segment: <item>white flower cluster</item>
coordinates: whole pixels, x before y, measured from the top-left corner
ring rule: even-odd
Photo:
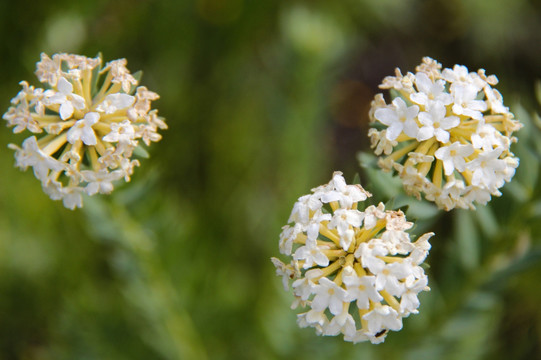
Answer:
[[[370,116],[374,127],[368,132],[376,155],[387,155],[378,162],[383,169],[389,171],[394,169],[402,179],[407,192],[419,198],[423,192],[426,199],[434,202],[441,208],[448,210],[455,208],[474,208],[473,202],[485,204],[491,199],[491,195],[501,195],[498,189],[511,180],[519,163],[510,150],[511,143],[517,140],[511,134],[522,126],[503,104],[503,97],[493,87],[498,81],[494,75],[487,76],[482,68],[475,73],[460,65],[441,70],[442,65],[427,56],[415,72],[404,75],[397,68],[395,76],[386,77],[380,87],[384,89],[391,89],[399,95],[388,105],[381,94],[376,95],[371,107]]]
[[[374,343],[383,342],[389,330],[396,331],[402,329],[402,318],[419,311],[418,293],[428,290],[428,279],[420,265],[426,257],[430,248],[428,240],[434,233],[426,233],[413,243],[405,231],[412,226],[401,211],[386,211],[383,204],[367,206],[363,211],[358,210],[358,203],[372,196],[359,185],[347,185],[341,173],[336,171],[329,183],[312,190],[312,194],[302,196],[295,204],[289,220],[292,224],[284,226],[280,238],[280,253],[290,257],[288,264],[272,257],[277,275],[282,276],[284,288],[287,292],[291,279],[295,300],[291,308],[301,305],[310,309],[298,316],[298,324],[302,327],[314,327],[319,335],[344,335],[344,340],[353,342],[370,341]]]
[[[36,75],[41,82],[47,85],[47,89],[33,87],[25,81],[21,81],[22,90],[11,101],[12,105],[3,116],[16,134],[26,130],[39,136],[33,135],[24,140],[21,147],[13,144],[8,146],[15,150],[16,166],[24,170],[30,166],[42,184],[44,191],[54,200],[62,200],[66,207],[72,209],[82,206],[82,194],[110,193],[113,189],[113,181],[123,178],[129,181],[135,167],[140,164],[132,157],[140,139],[148,146],[152,142],[159,141],[162,137],[156,130],[168,128],[163,119],[158,117],[157,110],[151,110],[151,101],[158,99],[159,95],[142,86],[137,87],[138,81],[127,69],[125,59],[111,61],[102,67],[102,57],[90,58],[81,55],[56,54],[51,58],[41,53],[41,61],[37,63]]]

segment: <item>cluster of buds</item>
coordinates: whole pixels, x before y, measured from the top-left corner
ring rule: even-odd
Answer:
[[[313,189],[311,194],[300,197],[294,206],[289,221],[290,225],[284,226],[280,238],[280,252],[291,258],[287,264],[276,258],[272,258],[277,274],[283,277],[283,285],[287,292],[291,279],[295,300],[292,307],[309,307],[308,311],[298,315],[298,324],[302,327],[314,327],[319,335],[344,335],[344,340],[353,342],[370,341],[374,343],[383,342],[389,330],[396,331],[402,329],[402,319],[412,313],[417,313],[419,305],[418,293],[428,290],[428,281],[421,264],[427,256],[430,246],[428,240],[434,233],[424,234],[413,243],[406,231],[412,226],[401,211],[386,211],[383,204],[369,206],[360,212],[357,204],[372,196],[359,185],[347,185],[341,173],[336,171],[328,184]]]
[[[503,103],[503,97],[493,87],[498,81],[494,75],[487,76],[482,68],[475,73],[460,65],[441,70],[442,65],[427,56],[415,72],[404,75],[397,68],[395,76],[386,77],[379,88],[391,90],[391,94],[396,95],[391,103],[387,104],[382,94],[377,94],[371,105],[370,116],[373,127],[369,132],[372,147],[380,158],[379,166],[386,171],[395,170],[403,181],[406,192],[420,199],[422,193],[427,200],[434,201],[441,209],[450,210],[454,208],[474,208],[474,203],[486,204],[493,196],[501,195],[498,189],[511,180],[519,163],[510,150],[510,144],[517,140],[511,134],[522,127]]]
[[[81,55],[55,54],[51,58],[44,53],[37,64],[36,77],[46,85],[46,89],[33,87],[25,81],[21,81],[22,90],[11,101],[12,105],[3,116],[16,134],[26,130],[34,134],[23,141],[22,148],[11,143],[9,147],[15,150],[16,165],[23,170],[31,166],[35,175],[42,183],[44,191],[54,200],[62,200],[66,208],[82,207],[82,194],[110,193],[113,189],[113,182],[122,178],[129,181],[134,169],[140,163],[133,157],[140,138],[147,146],[161,138],[157,131],[167,127],[163,119],[158,117],[157,110],[151,110],[151,101],[160,98],[157,94],[138,84],[138,80],[127,70],[125,59],[114,60],[102,66],[102,57],[90,58]]]

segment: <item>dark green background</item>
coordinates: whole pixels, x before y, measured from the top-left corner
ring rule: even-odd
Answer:
[[[530,0],[448,0],[444,1],[386,0],[303,1],[241,0],[156,1],[130,0],[38,1],[0,1],[0,105],[3,113],[18,90],[21,79],[39,85],[33,73],[41,53],[69,52],[92,56],[102,52],[105,61],[126,57],[130,71],[143,70],[142,84],[162,95],[154,104],[170,127],[128,184],[119,186],[111,196],[85,198],[85,208],[73,212],[47,198],[31,171],[17,171],[8,143],[21,143],[28,134],[13,135],[8,128],[0,128],[0,359],[372,359],[530,359],[541,358],[540,223],[538,131],[535,126],[535,82],[541,78],[541,2]],[[394,205],[410,204],[408,219],[418,218],[415,234],[434,229],[433,250],[428,259],[431,292],[422,294],[420,313],[404,320],[404,330],[390,334],[382,345],[344,343],[340,338],[317,337],[312,329],[299,329],[289,305],[293,296],[284,292],[268,258],[278,255],[278,237],[295,200],[313,187],[329,181],[333,170],[342,170],[350,181],[359,170],[356,152],[367,149],[367,110],[381,80],[397,67],[412,72],[423,56],[431,56],[450,68],[456,63],[498,75],[505,103],[527,125],[515,150],[522,163],[514,181],[505,188],[503,197],[474,212],[437,213],[430,205],[401,198]],[[385,201],[399,189],[374,170],[361,173],[361,182]]]

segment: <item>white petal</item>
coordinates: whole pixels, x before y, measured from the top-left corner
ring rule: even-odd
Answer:
[[[89,112],[84,116],[85,124],[85,125],[90,126],[92,126],[93,125],[99,121],[100,117],[99,113],[95,112]]]
[[[63,103],[62,103],[59,110],[60,116],[62,120],[64,120],[68,119],[73,115],[74,109],[72,104],[68,101],[67,101]]]
[[[440,128],[436,129],[435,129],[434,133],[438,141],[442,142],[443,143],[448,143],[449,141],[450,136],[449,132],[446,131]]]
[[[387,108],[380,108],[375,111],[374,115],[377,120],[386,125],[390,126],[398,121],[398,116],[395,110]]]
[[[433,127],[425,126],[427,127],[423,127],[418,131],[416,139],[419,141],[422,141],[427,140],[433,137],[434,133],[434,129]]]
[[[132,105],[135,101],[135,97],[127,94],[118,93],[116,94],[111,94],[106,97],[106,100],[110,101],[111,105],[115,107],[117,111],[118,110],[123,109]]]
[[[72,98],[71,102],[74,107],[79,110],[81,110],[85,108],[85,102],[84,98],[76,94],[71,94]]]
[[[77,126],[77,122],[67,133],[67,140],[70,144],[74,144],[77,140],[80,140],[82,131],[82,129]]]
[[[95,134],[92,128],[87,126],[85,126],[82,130],[81,139],[85,145],[90,145],[88,146],[96,145],[97,143],[97,139]]]
[[[58,80],[57,87],[57,88],[61,93],[66,94],[71,94],[73,90],[73,85],[67,80],[63,77],[62,77]]]

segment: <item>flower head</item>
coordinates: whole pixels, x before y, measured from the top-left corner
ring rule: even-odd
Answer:
[[[418,293],[427,290],[427,278],[421,266],[430,248],[429,239],[434,233],[423,234],[417,241],[412,242],[406,230],[412,227],[401,211],[386,211],[382,203],[359,210],[358,204],[372,196],[359,185],[347,185],[341,173],[335,172],[331,181],[326,185],[313,189],[311,194],[303,196],[295,203],[290,219],[291,224],[284,227],[280,239],[280,252],[290,258],[286,263],[276,258],[272,258],[278,276],[282,276],[284,288],[288,288],[291,279],[295,299],[293,307],[299,304],[309,309],[298,315],[298,322],[301,327],[315,327],[318,334],[329,335],[343,334],[346,341],[358,342],[363,341],[382,342],[389,330],[401,330],[402,318],[417,312],[419,306]]]
[[[511,135],[522,126],[503,104],[503,97],[493,87],[498,81],[494,75],[487,76],[482,68],[477,73],[471,72],[464,66],[456,65],[451,69],[441,69],[442,65],[429,58],[424,58],[423,63],[416,68],[416,72],[403,75],[398,68],[395,75],[385,78],[380,87],[384,89],[392,89],[399,95],[388,105],[382,94],[378,94],[372,103],[370,115],[373,126],[369,133],[372,147],[377,155],[385,155],[379,162],[383,170],[395,170],[402,179],[407,192],[419,197],[424,194],[426,199],[433,201],[441,208],[448,210],[456,207],[465,208],[474,208],[474,202],[485,204],[494,195],[500,195],[499,188],[512,178],[519,161],[510,150],[510,145],[517,139]]]
[[[160,96],[141,86],[137,87],[139,81],[126,69],[126,59],[112,61],[103,66],[101,57],[91,58],[63,53],[50,56],[42,54],[37,66],[36,75],[41,82],[45,84],[45,88],[36,88],[25,81],[21,82],[22,89],[11,102],[11,106],[3,117],[17,134],[26,130],[34,134],[23,141],[22,148],[12,144],[8,147],[15,150],[16,166],[22,169],[33,166],[35,176],[42,182],[43,190],[54,200],[62,200],[65,206],[72,209],[82,206],[82,194],[110,193],[113,189],[112,181],[124,178],[128,181],[135,165],[140,163],[132,158],[133,150],[139,145],[138,138],[147,145],[162,138],[156,130],[167,128],[165,122],[157,116],[157,110],[151,110],[151,102]]]

